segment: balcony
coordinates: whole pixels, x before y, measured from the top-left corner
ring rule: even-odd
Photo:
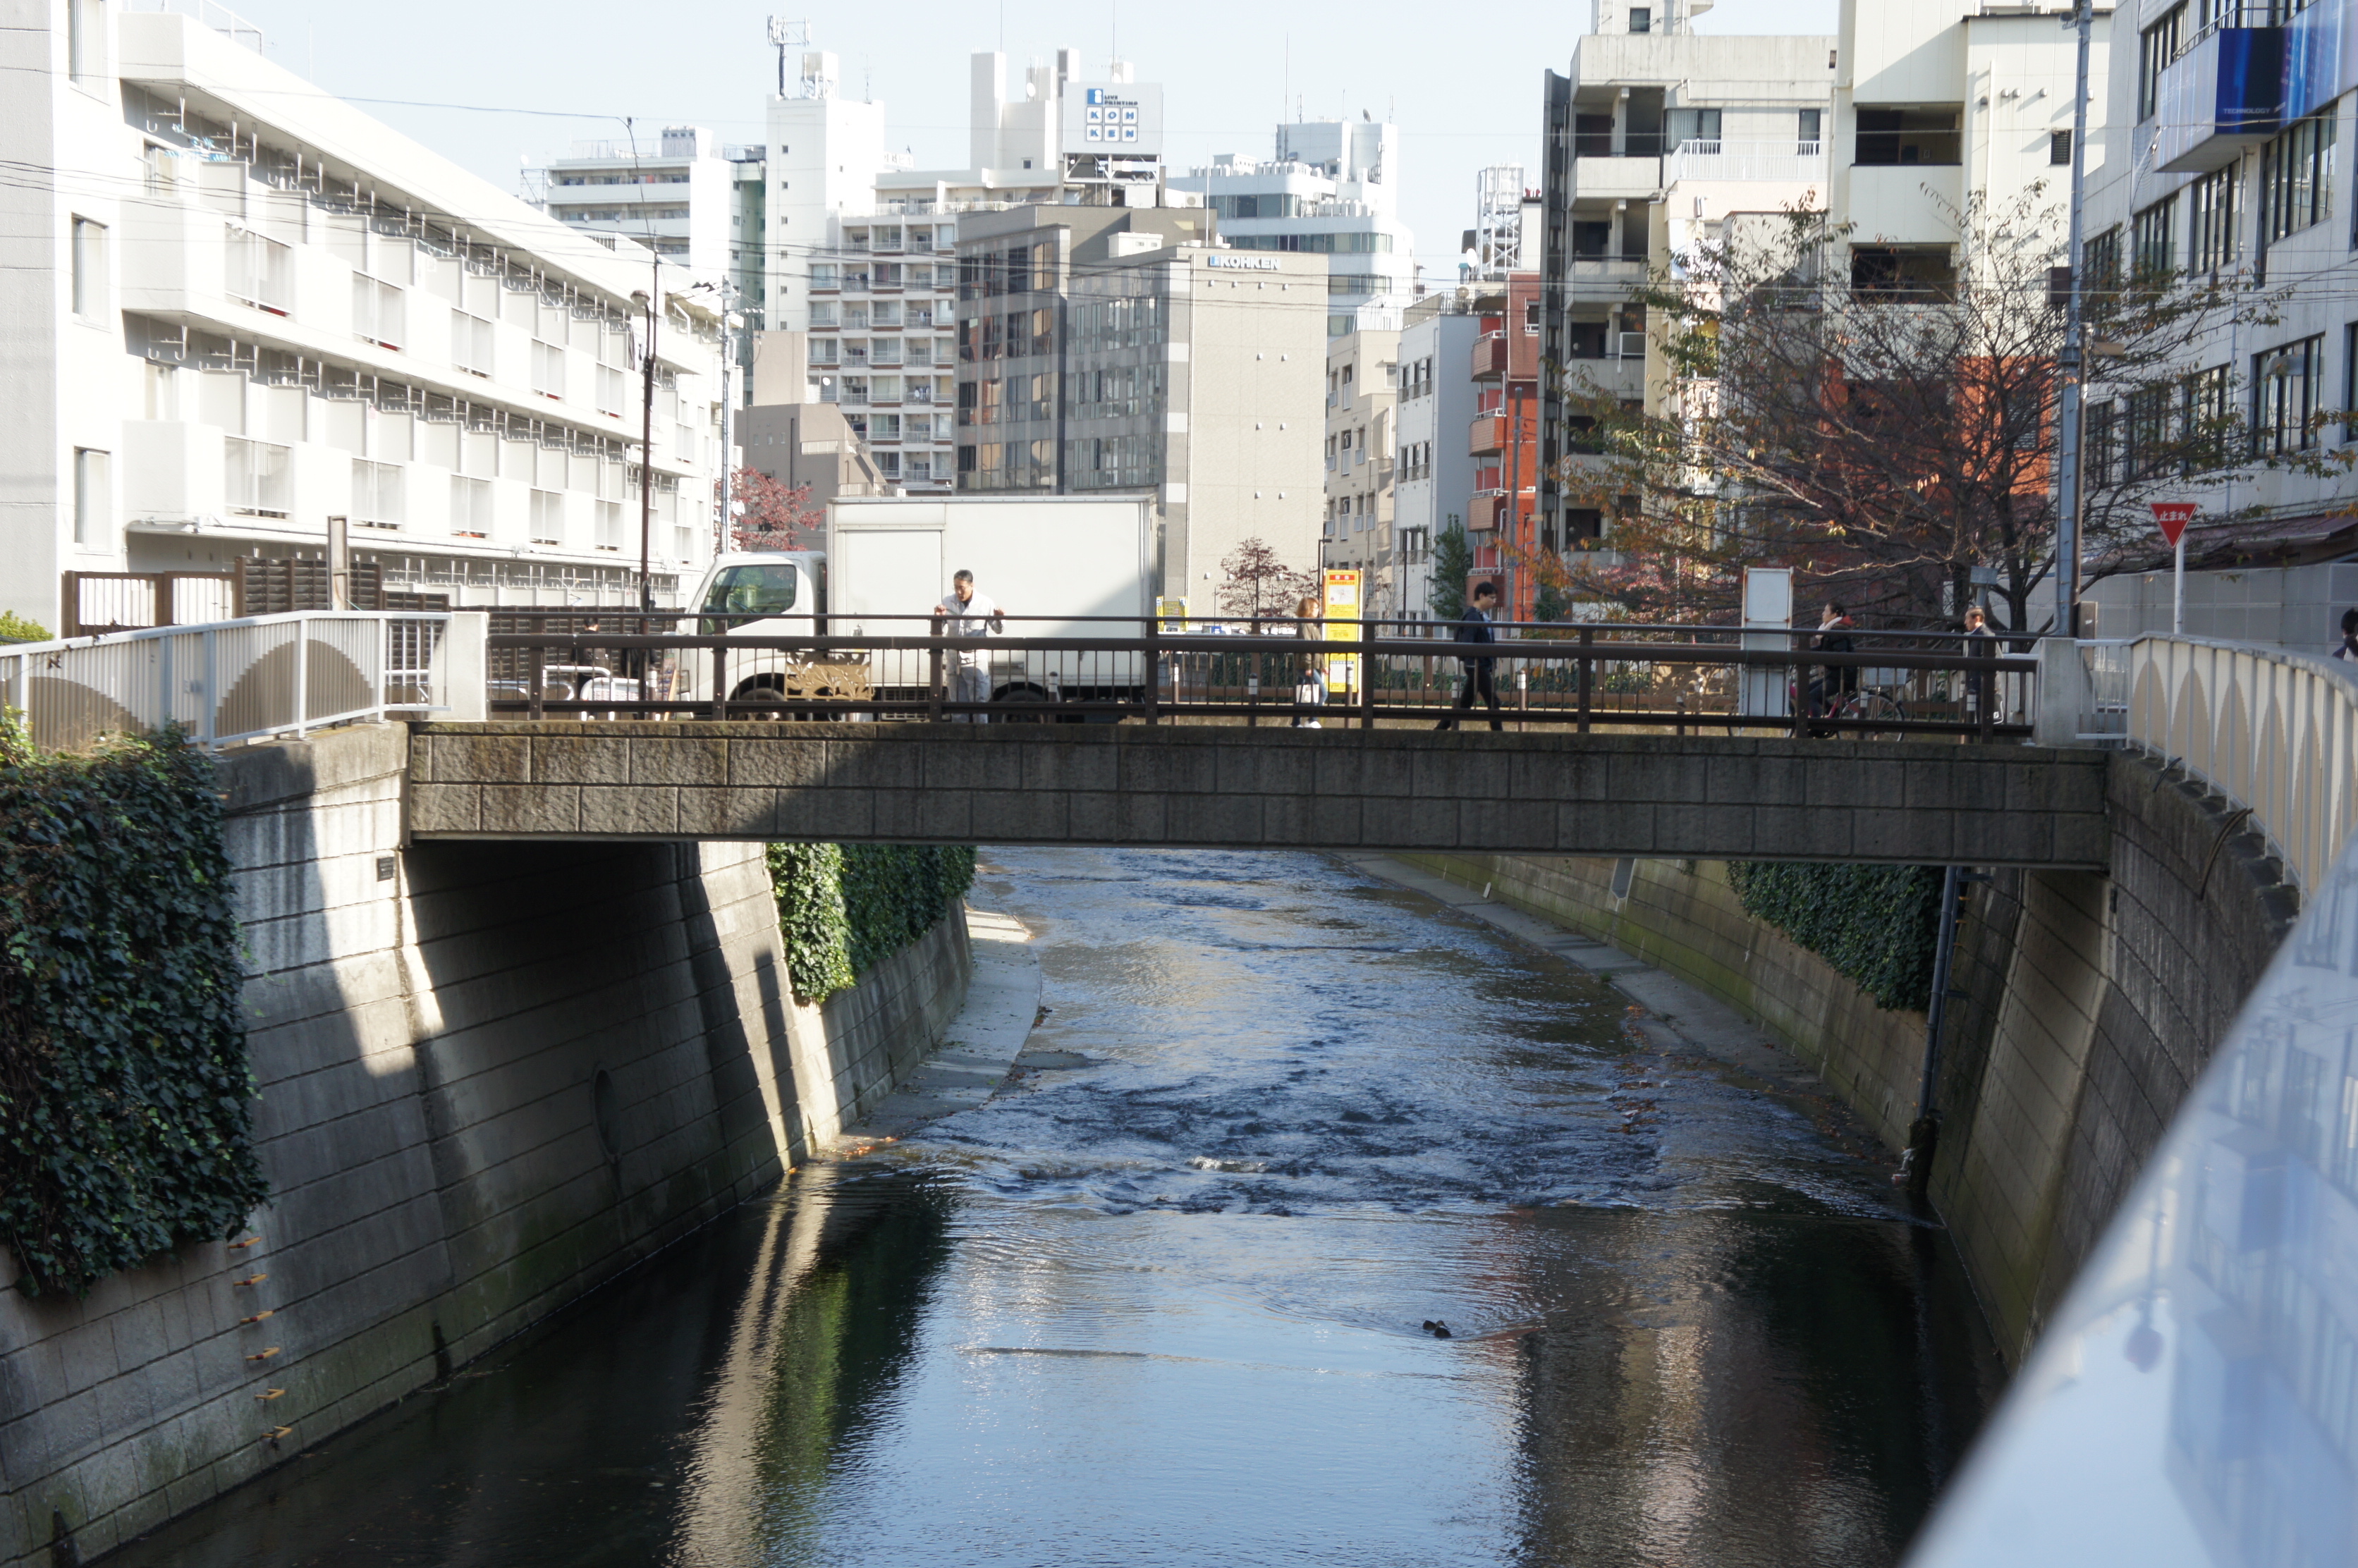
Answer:
[[[1471,357],[1471,378],[1476,381],[1496,380],[1507,373],[1509,359],[1508,345],[1503,332],[1491,332],[1479,337],[1473,344]]]
[[[1506,444],[1505,419],[1502,415],[1492,414],[1482,416],[1474,420],[1469,428],[1468,452],[1476,456],[1503,452]]]
[[[1639,200],[1650,199],[1661,188],[1663,161],[1658,157],[1576,157],[1574,161],[1573,193],[1575,200],[1585,201],[1622,200]]]
[[[1569,265],[1564,278],[1571,301],[1587,304],[1626,301],[1631,290],[1648,282],[1649,264],[1642,258],[1599,256],[1575,256]]]
[[[1783,182],[1826,189],[1829,166],[1821,141],[1745,141],[1693,139],[1681,145],[1665,162],[1662,180],[1666,190],[1686,181]]]
[[[2276,134],[2284,114],[2285,28],[2220,27],[2200,34],[2190,48],[2161,70],[2156,92],[2156,166],[2165,172],[2207,172],[2231,165],[2245,152]]]

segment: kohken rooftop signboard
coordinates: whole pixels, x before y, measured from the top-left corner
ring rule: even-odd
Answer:
[[[1162,88],[1155,84],[1070,81],[1065,85],[1063,102],[1062,151],[1067,155],[1099,154],[1137,157],[1159,157],[1162,151],[1163,118]]]

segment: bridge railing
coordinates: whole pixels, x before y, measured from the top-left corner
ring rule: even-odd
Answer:
[[[2321,885],[2358,824],[2358,671],[2338,661],[2211,639],[2154,636],[2122,643],[2081,644],[2090,682],[2080,704],[2082,739],[2116,738],[2210,783],[2244,809],[2303,890]]]
[[[1455,623],[1412,621],[1308,623],[1282,618],[1174,622],[1004,616],[990,636],[953,636],[927,617],[519,611],[487,641],[487,666],[501,673],[489,701],[493,715],[542,718],[640,717],[1229,722],[1371,726],[1450,718],[1486,660],[1505,723],[1557,728],[1659,728],[1688,732],[2028,737],[2039,664],[1985,638],[1968,642],[1954,633],[1850,631],[1849,648],[1820,648],[1814,629],[1764,634],[1725,626],[1542,623],[1498,625],[1495,643],[1456,643]]]
[[[2302,914],[2150,1156],[1909,1558],[1910,1568],[2073,1568],[2097,1562],[2251,1567],[2358,1562],[2358,842],[2345,838],[2338,851],[2301,871]],[[2130,721],[2134,742],[2181,758],[2218,784],[2240,778],[2288,822],[2295,854],[2319,853],[2345,817],[2351,683],[2324,662],[2184,638],[2140,641]]]
[[[339,611],[272,615],[187,627],[155,628],[76,639],[0,646],[0,704],[20,712],[34,744],[51,751],[83,749],[109,732],[137,732],[176,723],[200,743],[217,746],[387,716],[424,717],[450,711],[455,691],[471,716],[480,716],[480,637],[451,639],[449,614]]]

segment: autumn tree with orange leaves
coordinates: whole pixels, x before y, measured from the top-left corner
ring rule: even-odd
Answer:
[[[1650,334],[1669,371],[1669,394],[1650,414],[1605,395],[1574,395],[1571,412],[1593,426],[1558,471],[1568,506],[1597,506],[1614,519],[1600,546],[1533,562],[1543,584],[1648,619],[1714,619],[1733,612],[1747,565],[1791,566],[1805,604],[1833,598],[1890,626],[1932,624],[1968,600],[1974,568],[1994,568],[2000,625],[2035,631],[2050,618],[2063,313],[2054,284],[2063,225],[2036,186],[1999,212],[1974,201],[1950,214],[1963,242],[1953,251],[1867,244],[1815,211],[1764,217],[1685,255],[1639,292]],[[2231,330],[2271,323],[2281,299],[2233,270],[2205,276],[2113,263],[2104,242],[2091,245],[2085,337],[2092,348],[2082,513],[2091,578],[2151,531],[2149,501],[2201,498],[2260,466],[2242,416],[2248,398],[2228,349]]]

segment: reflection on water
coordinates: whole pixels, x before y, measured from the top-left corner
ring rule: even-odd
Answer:
[[[813,1169],[537,1336],[130,1551],[122,1562],[199,1563],[824,1563],[855,1556],[909,1564],[1875,1563],[1894,1561],[1979,1418],[1994,1378],[1985,1338],[1945,1238],[1893,1208],[1883,1170],[1847,1154],[1821,1130],[1823,1110],[1639,1044],[1617,992],[1415,899],[1308,857],[998,850],[976,897],[1039,930],[1051,1015],[1015,1087],[880,1157]]]

